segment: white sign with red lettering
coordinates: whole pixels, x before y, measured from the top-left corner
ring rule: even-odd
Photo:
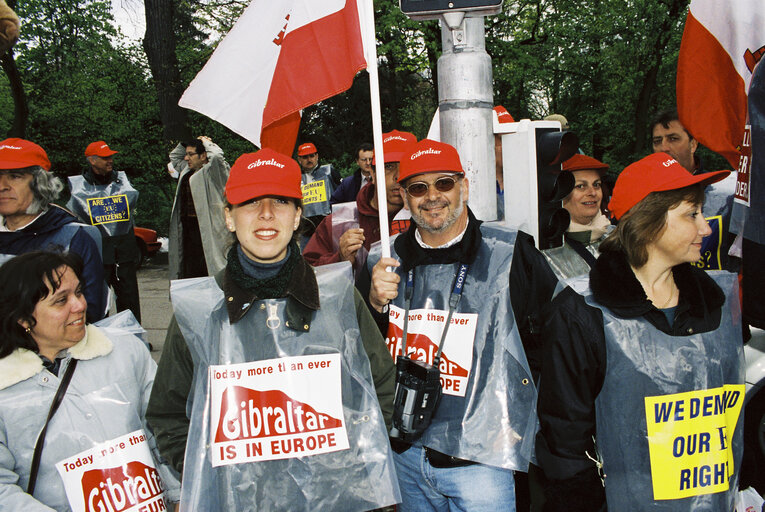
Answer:
[[[56,467],[63,481],[69,503],[73,512],[128,512],[161,511],[166,510],[164,499],[164,485],[157,471],[143,430],[138,430],[101,444],[56,463]]]
[[[341,354],[330,354],[290,357],[236,364],[210,366],[209,373],[211,407],[211,453],[213,466],[308,456],[347,449],[349,445],[344,420],[341,389]]]
[[[443,394],[464,397],[472,365],[473,351],[478,315],[473,313],[455,313],[452,316],[442,351],[439,367]],[[445,324],[448,312],[443,310],[425,309],[418,309],[409,311],[406,351],[412,359],[423,361],[432,365],[435,357]],[[394,361],[401,352],[404,310],[391,304],[389,310],[389,324],[386,343]]]

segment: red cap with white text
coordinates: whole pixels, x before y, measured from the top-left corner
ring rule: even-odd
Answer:
[[[498,123],[511,123],[515,122],[512,116],[506,108],[500,105],[496,105],[493,109],[497,117]]]
[[[254,153],[247,153],[240,156],[232,166],[225,189],[226,197],[230,204],[235,205],[242,203],[254,198],[266,196],[275,196],[302,199],[301,180],[301,172],[298,164],[292,159],[272,149],[266,148]]]
[[[51,168],[51,164],[46,153],[41,146],[29,141],[18,138],[9,138],[0,142],[0,169],[18,169],[35,166],[41,167],[48,172]]]
[[[409,132],[394,130],[382,135],[383,141],[383,150],[385,163],[394,162],[400,162],[402,158],[411,148],[417,141],[416,136]],[[377,165],[375,159],[373,159],[373,165]]]
[[[659,152],[647,156],[640,160],[626,167],[617,178],[608,208],[618,220],[634,206],[653,192],[676,190],[696,184],[708,185],[720,181],[729,175],[731,171],[719,171],[693,175],[667,153]]]
[[[428,139],[424,139],[411,147],[409,152],[402,159],[400,165],[398,181],[400,183],[412,176],[425,173],[440,172],[464,173],[459,156],[456,149],[451,145],[441,142]]]
[[[97,156],[105,158],[112,156],[118,153],[118,151],[112,150],[109,147],[104,141],[97,141],[88,145],[85,151],[85,156]]]
[[[312,143],[308,142],[308,143],[301,144],[298,148],[298,153],[297,151],[298,156],[305,156],[313,154],[318,152],[316,146]]]

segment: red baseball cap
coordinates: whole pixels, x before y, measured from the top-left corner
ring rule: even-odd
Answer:
[[[513,117],[507,110],[506,108],[500,105],[496,105],[493,109],[496,114],[499,123],[511,123],[515,122]]]
[[[318,152],[316,147],[313,143],[305,143],[300,145],[297,152],[298,156],[304,156],[313,154]]]
[[[107,144],[103,141],[97,141],[88,145],[85,151],[85,156],[91,156],[108,157],[118,153],[118,151],[111,150]]]
[[[298,164],[292,159],[270,148],[266,148],[254,153],[247,153],[240,156],[231,168],[229,176],[225,189],[226,197],[229,203],[236,205],[257,197],[268,196],[275,196],[302,199],[301,180],[301,172]]]
[[[464,173],[459,156],[456,149],[451,145],[441,142],[428,139],[424,139],[411,147],[409,152],[405,154],[400,163],[398,182],[402,182],[412,176],[425,173],[436,172],[445,172]]]
[[[34,166],[41,167],[48,172],[52,166],[46,153],[41,146],[29,141],[18,138],[9,138],[0,142],[0,169],[19,169]]]
[[[411,148],[417,141],[416,136],[409,132],[394,130],[382,135],[383,141],[383,150],[385,163],[394,162],[400,162],[402,158]],[[376,165],[375,158],[371,164]]]
[[[608,207],[618,221],[627,211],[653,192],[675,190],[697,184],[707,185],[720,181],[729,175],[731,171],[719,171],[695,175],[688,171],[667,153],[659,152],[647,156],[625,168],[618,177]]]
[[[594,170],[598,172],[602,175],[609,169],[609,165],[602,162],[594,158],[578,153],[562,163],[562,171]]]

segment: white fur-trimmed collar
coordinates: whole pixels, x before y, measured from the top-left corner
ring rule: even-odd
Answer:
[[[30,378],[44,370],[43,361],[36,353],[26,349],[18,348],[8,356],[0,360],[0,390],[6,388]],[[113,345],[110,339],[97,326],[87,325],[85,337],[68,350],[68,356],[81,360],[88,360],[108,354],[112,351]]]

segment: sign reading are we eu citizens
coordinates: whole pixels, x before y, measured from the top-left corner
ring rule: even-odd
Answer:
[[[87,200],[90,216],[91,224],[95,225],[116,222],[129,221],[130,217],[129,206],[126,194],[117,195],[98,198],[88,198]]]

